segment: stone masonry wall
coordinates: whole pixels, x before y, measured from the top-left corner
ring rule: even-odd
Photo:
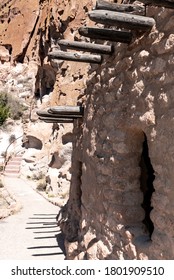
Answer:
[[[174,215],[174,193],[173,189],[174,179],[173,171],[174,135],[173,123],[174,109],[174,86],[173,75],[174,63],[173,54],[174,44],[173,23],[174,11],[169,9],[154,7],[148,7],[146,13],[156,20],[156,26],[149,32],[143,33],[135,32],[133,42],[129,45],[115,43],[115,52],[111,57],[106,56],[101,66],[91,65],[86,91],[85,114],[83,123],[75,128],[76,140],[74,144],[72,170],[72,178],[69,201],[65,210],[62,227],[66,235],[67,259],[173,259],[174,255],[173,223]],[[151,202],[148,196],[150,190],[152,197]]]

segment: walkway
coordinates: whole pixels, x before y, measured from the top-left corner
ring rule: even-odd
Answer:
[[[65,256],[63,252],[63,239],[59,228],[56,222],[56,216],[59,210],[59,208],[49,202],[44,198],[33,190],[30,184],[22,179],[5,177],[4,179],[5,185],[10,192],[14,194],[18,200],[22,203],[22,208],[19,212],[0,221],[0,259],[3,260],[48,260],[64,260]]]

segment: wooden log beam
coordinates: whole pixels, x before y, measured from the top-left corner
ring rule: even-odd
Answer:
[[[50,123],[71,123],[75,120],[72,118],[51,118],[43,117],[39,117],[39,119],[45,122]]]
[[[83,54],[79,53],[75,53],[59,51],[53,51],[48,53],[48,56],[53,59],[65,60],[72,61],[80,62],[91,63],[101,64],[102,62],[102,56],[100,55]]]
[[[97,0],[96,3],[95,9],[103,10],[107,10],[119,12],[125,13],[140,14],[145,14],[145,7],[143,5],[125,4],[112,3],[101,0]]]
[[[150,5],[163,7],[167,8],[174,9],[174,2],[169,1],[165,0],[139,0],[142,2],[147,5]]]
[[[66,106],[60,106],[50,107],[48,111],[49,113],[56,114],[61,114],[72,115],[74,114],[79,115],[83,115],[84,112],[84,108],[81,106],[68,106],[64,105]]]
[[[75,114],[63,113],[52,113],[50,110],[46,111],[45,111],[40,110],[36,112],[39,117],[44,117],[51,118],[49,117],[59,118],[63,118],[61,117],[66,118],[70,118],[68,117],[75,118],[81,118],[82,116],[82,114],[77,114],[73,113]]]
[[[80,35],[94,39],[98,39],[102,40],[111,41],[125,43],[129,44],[131,42],[132,38],[132,33],[128,31],[122,31],[114,30],[103,28],[85,27],[80,27],[78,31]]]
[[[84,51],[97,53],[106,54],[110,54],[112,53],[114,49],[113,46],[109,45],[96,44],[84,42],[71,41],[65,40],[59,40],[58,43],[61,46],[63,46],[69,49],[72,49]]]
[[[153,18],[149,17],[142,16],[138,15],[128,14],[110,11],[102,10],[97,10],[87,13],[89,14],[89,18],[93,21],[107,25],[112,25],[129,29],[137,30],[141,30],[145,31],[150,29],[155,25],[155,21]]]

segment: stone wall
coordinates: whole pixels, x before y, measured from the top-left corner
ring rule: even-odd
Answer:
[[[85,110],[84,123],[75,128],[76,140],[73,151],[72,178],[69,201],[62,215],[62,227],[66,235],[67,259],[173,259],[174,254],[173,225],[174,212],[173,201],[174,197],[173,188],[174,179],[173,172],[173,141],[174,137],[173,122],[173,91],[174,87],[173,76],[173,70],[174,64],[173,55],[174,39],[172,23],[174,14],[173,10],[156,7],[147,7],[146,15],[153,17],[156,21],[156,26],[149,32],[143,33],[135,32],[133,42],[128,45],[115,42],[115,52],[111,57],[105,56],[103,64],[99,66],[92,66],[89,70],[86,90]]]

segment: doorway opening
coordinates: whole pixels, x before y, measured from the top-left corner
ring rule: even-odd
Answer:
[[[154,225],[150,217],[150,214],[153,208],[151,202],[152,195],[155,190],[153,184],[153,182],[155,178],[154,171],[149,155],[149,151],[147,139],[146,135],[144,133],[144,137],[143,148],[140,163],[141,172],[140,179],[140,188],[143,193],[143,201],[142,205],[141,205],[145,212],[145,216],[142,222],[146,226],[147,232],[149,233],[150,239],[154,230]]]

